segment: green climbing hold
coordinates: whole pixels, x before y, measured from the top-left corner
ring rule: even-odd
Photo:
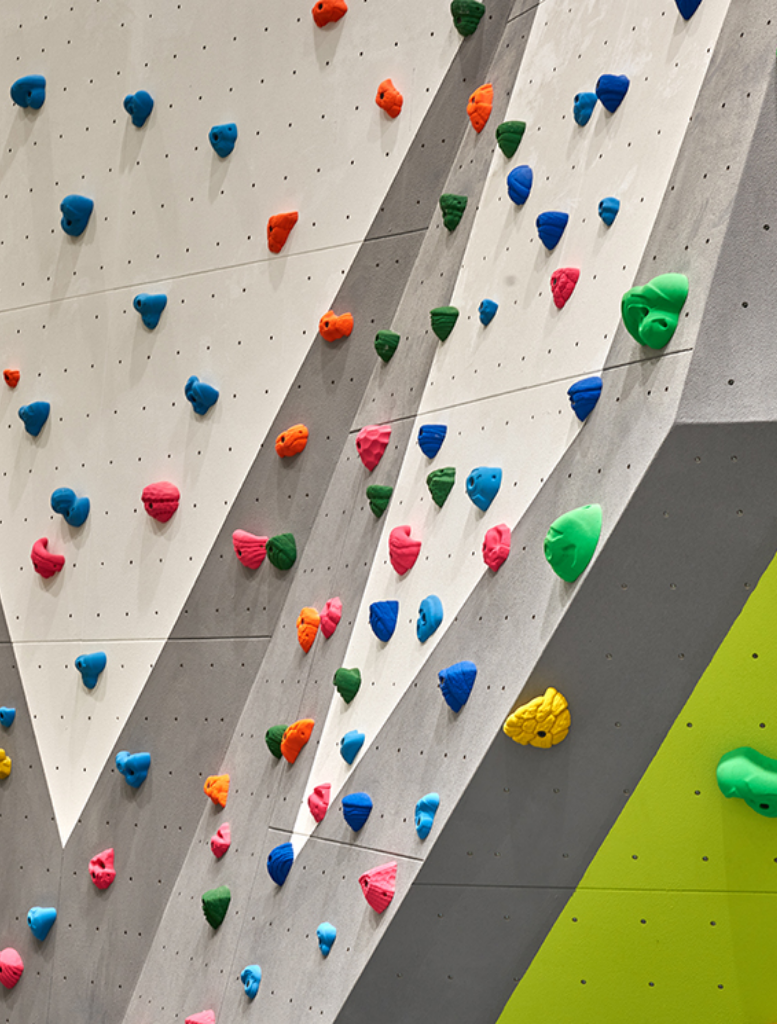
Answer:
[[[467,206],[468,196],[446,193],[441,196],[439,201],[443,216],[443,222],[449,232],[453,232],[460,222]]]
[[[749,807],[761,815],[771,818],[777,817],[777,760],[771,758],[750,747],[740,747],[723,755],[718,764],[716,772],[719,787],[724,796],[728,798],[735,797],[743,799]]]
[[[574,582],[589,565],[598,543],[602,526],[602,510],[599,504],[591,504],[569,511],[554,521],[549,529],[544,542],[544,553],[554,572],[562,579],[568,582]]]
[[[475,32],[485,11],[484,4],[475,0],[452,0],[450,8],[455,27],[463,37],[469,36]]]
[[[655,349],[662,349],[669,343],[677,327],[680,313],[688,295],[690,283],[685,275],[677,273],[667,273],[653,278],[647,285],[627,290],[622,299],[622,314],[624,323],[628,331],[640,344]]]
[[[497,126],[496,131],[496,140],[499,147],[503,153],[507,158],[511,158],[517,150],[521,142],[526,129],[526,123],[522,121],[506,121]]]
[[[393,493],[393,487],[377,485],[371,485],[367,487],[366,494],[369,502],[370,508],[376,518],[380,518],[386,510]]]
[[[276,725],[269,728],[265,735],[265,741],[267,746],[271,753],[276,759],[280,759],[282,755],[281,746],[281,742],[288,725]]]
[[[352,701],[359,691],[361,684],[361,674],[359,669],[348,669],[343,667],[338,669],[335,673],[333,682],[343,700],[348,704]]]
[[[271,564],[280,570],[288,570],[294,565],[297,555],[296,542],[292,533],[284,533],[270,538],[267,543],[266,548],[267,557]]]
[[[456,472],[454,467],[447,467],[434,470],[426,477],[426,482],[432,498],[435,503],[440,507],[444,505],[447,498],[455,483]]]
[[[400,339],[400,335],[392,331],[379,331],[375,338],[374,346],[377,353],[384,363],[388,363],[394,354],[398,346]]]
[[[436,308],[430,311],[432,329],[437,337],[444,342],[449,336],[455,325],[459,315],[459,311],[456,307],[450,306],[445,306]]]
[[[228,886],[224,885],[206,892],[202,895],[202,904],[203,912],[208,922],[215,931],[222,923],[228,910],[231,899],[231,893]]]

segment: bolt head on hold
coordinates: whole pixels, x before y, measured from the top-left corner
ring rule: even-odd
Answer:
[[[672,338],[678,325],[680,313],[687,299],[689,288],[688,278],[684,274],[666,273],[653,278],[648,284],[630,289],[623,295],[621,306],[623,321],[629,333],[642,345],[656,350],[664,348]]]
[[[404,576],[415,564],[421,551],[421,541],[411,538],[411,526],[403,525],[395,528],[390,532],[388,542],[390,563],[399,576]]]
[[[373,808],[373,803],[369,795],[363,792],[357,792],[344,797],[342,803],[342,810],[345,821],[354,832],[359,832],[366,823]]]
[[[415,828],[420,839],[424,840],[429,834],[433,825],[435,816],[439,807],[440,799],[439,794],[432,792],[420,798],[415,807]]]
[[[602,507],[597,504],[591,504],[569,511],[558,518],[551,524],[544,542],[544,550],[545,556],[554,572],[562,579],[570,583],[576,581],[590,563],[599,541],[602,525]]]
[[[444,699],[448,705],[455,713],[459,713],[468,700],[477,676],[477,667],[473,662],[464,660],[442,670],[438,674],[439,681],[438,685]]]
[[[376,637],[383,642],[388,642],[393,635],[397,624],[399,609],[399,602],[394,600],[371,602],[369,613],[369,624]]]
[[[512,158],[519,147],[526,129],[526,122],[516,120],[514,121],[506,121],[497,126],[495,135],[497,143],[502,152],[508,159]]]
[[[7,729],[13,724],[16,716],[16,711],[14,708],[2,706],[4,707],[0,707],[0,726],[1,726]]]
[[[508,195],[514,204],[521,206],[525,204],[528,199],[531,192],[533,181],[533,172],[530,166],[526,165],[520,165],[512,170],[508,175],[506,180],[507,184]]]
[[[467,37],[475,32],[485,12],[485,5],[477,0],[452,0],[450,7],[451,13],[455,27],[462,36]]]
[[[12,100],[20,107],[38,110],[44,105],[46,93],[46,80],[44,76],[36,74],[20,77],[12,84],[10,92]]]
[[[467,113],[475,132],[479,134],[483,129],[488,121],[492,111],[494,91],[492,83],[485,83],[477,88],[471,95],[467,107]]]
[[[89,863],[89,875],[94,885],[99,889],[104,890],[110,887],[116,876],[116,872],[114,866],[114,848],[109,848],[93,857]]]
[[[317,927],[317,938],[321,952],[324,957],[328,956],[335,941],[337,933],[336,927],[327,921]]]
[[[600,77],[596,86],[596,96],[608,112],[615,113],[625,97],[630,87],[630,79],[624,75],[617,75],[605,74]]]
[[[60,223],[63,231],[71,237],[78,237],[85,231],[94,207],[93,199],[76,194],[72,194],[65,197],[59,206],[62,216]]]
[[[380,83],[376,95],[375,103],[392,119],[395,119],[401,112],[403,104],[403,96],[393,83],[391,79],[386,79]]]
[[[340,754],[347,764],[351,765],[359,752],[365,741],[365,734],[357,730],[349,730],[342,738],[340,744]]]
[[[243,969],[240,975],[240,980],[244,987],[244,991],[248,998],[253,1000],[257,995],[262,976],[261,968],[257,965],[249,965]]]
[[[266,557],[267,537],[260,537],[243,530],[235,530],[232,535],[233,547],[238,561],[247,568],[253,570],[258,569]]]
[[[567,391],[573,411],[580,421],[584,421],[596,405],[601,395],[603,384],[602,378],[598,376],[592,376],[573,383]]]
[[[331,784],[326,783],[316,786],[308,798],[308,804],[310,811],[316,822],[322,821],[326,814],[330,802]]]
[[[593,92],[581,92],[575,95],[573,105],[573,114],[575,122],[581,127],[587,125],[592,115],[597,102],[597,95]]]
[[[0,983],[7,989],[13,989],[20,979],[24,970],[24,964],[22,959],[18,952],[10,946],[0,951]]]
[[[286,842],[275,847],[270,853],[267,860],[267,870],[273,882],[279,886],[283,886],[294,862],[294,851],[291,842]]]
[[[497,572],[509,555],[511,546],[511,532],[508,524],[500,524],[489,529],[486,533],[482,548],[483,561],[493,572]]]
[[[571,723],[571,718],[566,699],[554,687],[549,687],[544,694],[517,708],[506,720],[503,727],[503,732],[520,745],[529,745],[543,749],[548,749],[561,743],[567,736]]]
[[[728,752],[721,757],[716,770],[717,781],[720,789],[725,797],[742,799],[753,810],[760,815],[771,818],[777,817],[777,759],[773,759],[750,747],[740,747]]]
[[[173,484],[166,481],[147,485],[142,492],[142,499],[145,510],[150,517],[162,523],[168,522],[178,509],[180,498],[180,490]]]
[[[28,911],[27,920],[28,925],[36,938],[40,941],[45,940],[57,918],[57,912],[55,908],[51,908],[33,907]]]
[[[359,881],[363,894],[369,905],[378,913],[383,913],[392,901],[396,890],[397,862],[390,862],[372,869],[360,876]]]
[[[279,434],[275,442],[275,450],[279,457],[286,458],[294,456],[302,452],[305,448],[308,442],[309,434],[308,428],[303,424],[296,424]]]
[[[137,789],[143,784],[147,777],[151,762],[151,755],[147,752],[140,752],[133,754],[128,751],[121,751],[117,753],[115,761],[117,770],[131,787]]]
[[[495,316],[498,309],[498,305],[495,301],[488,299],[483,299],[479,305],[478,310],[480,322],[484,326],[488,326]]]
[[[107,655],[103,652],[95,652],[78,656],[75,660],[75,666],[82,678],[83,685],[89,690],[93,690],[97,684],[99,677],[104,670],[107,664]]]
[[[443,605],[438,595],[430,595],[422,600],[419,609],[416,626],[417,639],[423,644],[436,632],[443,620]]]
[[[35,571],[44,578],[47,579],[52,577],[61,571],[65,563],[65,557],[48,551],[48,538],[44,537],[38,539],[34,544],[31,553],[31,557]]]
[[[347,3],[343,0],[317,0],[312,9],[312,15],[316,25],[320,28],[322,28],[331,23],[337,22],[347,13],[348,9]]]
[[[230,155],[234,149],[237,140],[238,132],[236,123],[227,123],[225,124],[213,126],[210,130],[209,135],[209,140],[213,149],[218,156],[223,159]]]
[[[466,481],[466,492],[472,502],[482,511],[487,511],[495,498],[501,486],[502,478],[502,470],[498,467],[478,467],[469,474]]]
[[[419,429],[417,438],[417,442],[423,453],[427,458],[432,459],[437,455],[447,435],[447,425],[441,424],[424,424]]]
[[[620,201],[614,197],[606,197],[599,202],[598,207],[598,214],[601,219],[608,227],[612,225],[619,212],[620,206]]]
[[[38,401],[19,407],[18,414],[24,424],[26,432],[32,436],[37,437],[48,419],[50,412],[50,403],[43,401]]]
[[[135,93],[127,95],[123,102],[124,109],[131,117],[132,124],[137,128],[143,127],[154,107],[154,101],[150,94],[144,90],[140,90]]]
[[[133,307],[140,315],[144,327],[148,330],[153,330],[158,326],[162,313],[166,307],[168,299],[166,294],[155,294],[141,293],[133,298]]]

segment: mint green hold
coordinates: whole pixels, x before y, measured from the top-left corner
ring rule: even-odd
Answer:
[[[749,747],[739,747],[723,755],[718,764],[716,772],[719,788],[725,797],[743,799],[749,807],[761,815],[770,818],[777,818],[777,761]]]
[[[362,680],[360,669],[348,669],[343,667],[338,669],[335,673],[333,682],[343,700],[348,704],[354,699],[360,688]]]
[[[544,542],[544,552],[547,560],[556,574],[562,579],[570,583],[576,581],[589,564],[594,554],[600,537],[602,525],[602,510],[599,504],[591,504],[569,511],[554,521],[549,529]]]
[[[267,557],[271,564],[280,570],[285,571],[291,568],[296,561],[297,553],[295,538],[292,533],[284,533],[270,538],[267,543],[266,548]]]
[[[393,356],[401,339],[399,334],[391,331],[379,331],[375,337],[374,346],[377,353],[384,363],[388,363]]]
[[[460,222],[467,206],[468,197],[463,195],[451,194],[446,193],[441,196],[439,202],[443,216],[443,223],[449,232],[453,232]]]
[[[380,518],[383,515],[387,508],[393,493],[393,487],[389,486],[373,485],[367,486],[366,495],[369,502],[370,508],[376,518]]]
[[[441,508],[445,503],[455,483],[456,471],[454,467],[445,467],[430,472],[426,478],[426,482],[432,498],[436,505]]]

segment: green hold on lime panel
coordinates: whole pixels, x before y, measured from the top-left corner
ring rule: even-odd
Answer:
[[[426,482],[432,498],[436,505],[441,508],[445,503],[455,483],[456,471],[454,467],[445,467],[430,472],[426,478]]]
[[[443,223],[449,232],[453,232],[460,222],[467,206],[468,197],[463,195],[451,194],[447,193],[442,195],[439,200],[440,207],[443,215]]]
[[[386,510],[390,501],[393,491],[393,487],[389,486],[375,485],[369,485],[366,490],[366,495],[368,499],[371,510],[376,518],[380,518]]]
[[[343,667],[338,669],[335,673],[333,682],[343,700],[348,704],[356,697],[361,685],[361,674],[359,669],[348,669]]]
[[[231,893],[228,886],[224,885],[205,892],[202,897],[202,909],[207,920],[213,929],[217,929],[222,923],[228,910],[231,899]]]
[[[472,35],[476,30],[485,12],[484,4],[475,0],[452,0],[450,7],[455,27],[463,37]]]
[[[280,759],[282,755],[281,746],[281,742],[288,725],[276,725],[269,728],[265,734],[265,742],[272,755],[277,759]]]
[[[377,332],[374,343],[374,346],[377,353],[384,363],[388,363],[394,354],[398,346],[400,339],[400,335],[391,331],[385,330]]]
[[[556,574],[562,579],[568,582],[574,582],[589,565],[599,540],[602,526],[602,506],[591,504],[572,510],[562,515],[551,524],[544,542],[544,552],[547,560]]]
[[[624,294],[621,305],[624,324],[631,335],[641,344],[656,350],[664,348],[672,338],[678,325],[679,316],[689,293],[689,282],[685,275],[677,273],[666,273],[653,278],[648,284],[630,289]]]
[[[496,141],[504,155],[508,158],[513,157],[521,142],[526,129],[526,123],[522,121],[506,121],[497,126],[496,131]]]
[[[291,568],[296,561],[297,553],[295,538],[290,532],[270,537],[267,543],[266,548],[267,557],[271,564],[280,570],[285,571]]]
[[[443,306],[431,310],[430,314],[432,330],[439,339],[444,342],[448,338],[454,327],[459,316],[459,312],[458,308],[451,306]]]
[[[718,764],[716,772],[719,788],[726,798],[739,798],[760,815],[771,818],[777,817],[777,761],[750,747],[740,747],[723,755]]]

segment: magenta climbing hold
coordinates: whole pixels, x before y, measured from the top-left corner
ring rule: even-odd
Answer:
[[[42,537],[37,540],[34,544],[31,553],[32,562],[36,572],[47,580],[61,571],[65,563],[65,557],[48,551],[48,538]]]
[[[312,815],[317,823],[322,821],[326,814],[330,802],[331,784],[326,783],[316,786],[308,798],[308,805]]]
[[[149,516],[160,522],[164,523],[170,520],[177,510],[180,499],[180,491],[175,485],[169,482],[164,481],[147,485],[142,492],[142,500],[146,511]]]
[[[238,529],[232,533],[233,546],[237,559],[247,568],[254,570],[260,567],[266,556],[266,546],[269,538],[254,535],[246,531]]]
[[[89,863],[89,871],[90,877],[94,884],[98,889],[105,890],[112,884],[115,879],[116,875],[114,864],[114,849],[110,848],[94,856]]]
[[[356,447],[362,462],[371,473],[380,461],[388,444],[391,434],[391,427],[387,425],[371,425],[363,428],[356,437]]]
[[[391,563],[396,572],[401,576],[405,575],[415,564],[421,549],[421,542],[411,537],[411,528],[408,524],[394,528],[389,534],[389,555]]]
[[[492,571],[497,572],[509,555],[511,544],[511,530],[507,524],[500,524],[489,529],[486,533],[482,549],[483,558],[485,563]]]
[[[229,823],[225,823],[220,826],[215,834],[211,837],[210,844],[211,850],[217,859],[221,859],[227,852],[231,844],[231,831]]]
[[[24,964],[22,959],[16,949],[8,947],[0,951],[0,983],[7,989],[13,989],[20,979],[24,970]]]
[[[320,625],[321,631],[326,639],[330,638],[335,631],[340,621],[342,614],[342,603],[339,597],[335,597],[327,600],[320,614]]]
[[[551,289],[555,305],[559,309],[563,308],[573,293],[580,277],[580,269],[571,268],[561,268],[555,271],[551,277]]]
[[[374,868],[360,876],[359,881],[364,897],[372,908],[378,913],[382,913],[392,902],[396,889],[397,862],[393,861]]]
[[[216,1024],[216,1020],[215,1013],[211,1010],[206,1010],[185,1018],[185,1024]]]

